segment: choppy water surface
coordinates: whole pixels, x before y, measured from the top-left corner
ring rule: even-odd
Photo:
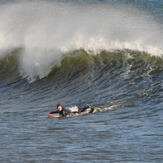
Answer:
[[[3,2],[0,3],[0,115],[0,139],[1,145],[0,154],[0,162],[104,162],[163,162],[163,126],[163,114],[162,110],[163,106],[163,50],[162,19],[161,17],[163,8],[161,7],[162,1],[108,1],[97,3],[83,1],[79,3],[67,1],[57,2],[58,1],[35,2],[18,1],[13,3]],[[84,116],[61,119],[55,118],[49,118],[45,115],[54,110],[57,103],[61,103],[65,107],[69,107],[78,106],[82,107],[88,104],[99,109],[99,113]]]

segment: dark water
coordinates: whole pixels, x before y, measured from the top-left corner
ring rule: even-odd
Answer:
[[[104,162],[162,162],[163,160],[163,88],[163,78],[162,19],[162,1],[115,1],[95,3],[89,1],[89,4],[85,2],[77,3],[68,1],[60,3],[53,1],[48,1],[44,3],[33,2],[31,1],[27,3],[18,1],[13,3],[1,3],[0,8],[0,98],[0,139],[1,145],[0,154],[0,162]],[[98,113],[85,116],[61,119],[55,118],[49,118],[46,116],[50,111],[54,110],[57,103],[61,103],[65,107],[73,108],[73,106],[78,106],[82,107],[88,104],[98,109]],[[148,12],[150,7],[153,12]],[[83,25],[79,24],[82,20]]]

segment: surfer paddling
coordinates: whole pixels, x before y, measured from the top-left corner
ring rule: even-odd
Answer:
[[[53,111],[49,113],[52,114],[56,114],[56,113],[60,115],[62,117],[67,117],[73,115],[71,114],[75,114],[78,113],[76,114],[84,113],[88,114],[89,113],[93,113],[94,112],[94,108],[89,107],[91,106],[86,106],[78,111],[72,112],[69,110],[62,107],[62,105],[58,104],[57,105],[57,111]]]
[[[57,105],[57,111],[50,112],[50,114],[53,114],[58,113],[60,116],[65,117],[68,115],[70,115],[72,112],[62,107],[62,105],[58,104]]]

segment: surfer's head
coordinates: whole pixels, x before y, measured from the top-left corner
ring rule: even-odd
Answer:
[[[58,111],[62,111],[63,108],[62,107],[60,104],[57,104],[57,107]]]

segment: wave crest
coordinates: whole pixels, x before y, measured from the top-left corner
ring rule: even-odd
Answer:
[[[163,71],[163,57],[156,57],[146,53],[137,51],[125,50],[118,50],[113,52],[105,51],[105,50],[96,55],[92,55],[83,49],[77,50],[66,54],[63,59],[55,64],[52,61],[51,67],[45,67],[35,64],[35,69],[29,69],[31,76],[23,76],[26,74],[20,65],[22,63],[20,55],[21,49],[14,51],[8,55],[3,59],[0,60],[0,66],[1,70],[0,71],[1,75],[4,74],[10,76],[11,73],[14,73],[16,75],[20,74],[23,77],[28,78],[30,82],[46,77],[52,77],[56,79],[60,78],[64,78],[69,79],[85,74],[89,74],[89,72],[92,72],[104,74],[112,73],[112,71],[116,71],[116,73],[123,72],[125,76],[135,71],[138,76],[138,71],[142,76],[141,72],[149,75],[161,72]],[[40,72],[40,77],[39,75]]]

